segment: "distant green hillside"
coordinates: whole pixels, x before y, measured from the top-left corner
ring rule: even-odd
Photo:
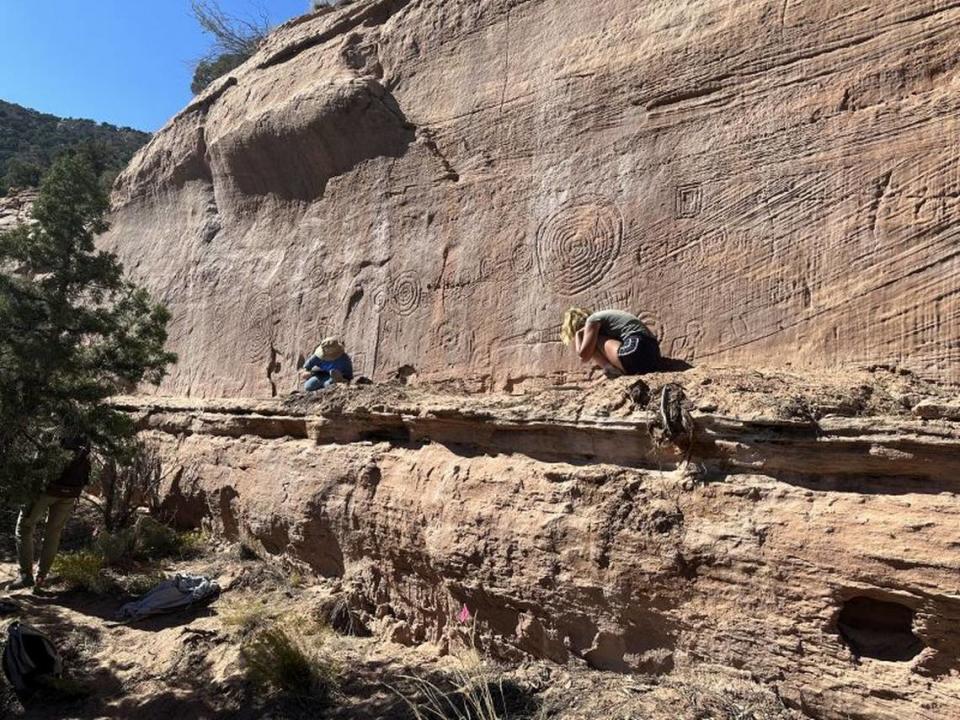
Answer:
[[[104,183],[110,183],[117,173],[127,164],[134,153],[149,140],[150,134],[139,131],[87,120],[65,119],[39,112],[0,100],[0,196],[4,195],[9,187],[35,185],[54,159],[64,151],[83,147],[92,153],[101,171]]]

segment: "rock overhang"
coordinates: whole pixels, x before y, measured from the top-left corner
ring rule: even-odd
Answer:
[[[364,622],[404,642],[448,644],[464,604],[477,619],[482,647],[508,659],[528,655],[619,672],[658,674],[709,663],[737,668],[776,688],[788,703],[827,718],[841,717],[852,706],[865,718],[926,717],[918,706],[945,717],[956,711],[960,613],[956,450],[960,429],[943,417],[951,414],[953,391],[885,371],[821,385],[809,376],[699,369],[685,374],[695,432],[692,441],[657,442],[657,390],[685,375],[647,377],[651,400],[644,408],[629,404],[629,380],[540,391],[529,395],[466,395],[425,385],[345,387],[313,397],[293,396],[284,400],[125,398],[116,403],[134,415],[143,438],[157,444],[169,468],[164,506],[179,522],[206,526],[267,556],[345,582]],[[697,411],[716,404],[731,415]]]

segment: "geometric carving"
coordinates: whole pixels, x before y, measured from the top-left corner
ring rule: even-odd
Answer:
[[[697,348],[704,335],[704,328],[702,323],[697,320],[692,320],[687,322],[685,335],[675,337],[671,344],[670,357],[676,359],[692,362],[695,358]]]
[[[698,184],[679,186],[676,188],[675,209],[675,218],[691,218],[696,216],[701,212],[702,206],[702,186]]]
[[[374,308],[378,311],[382,311],[388,303],[389,295],[385,288],[382,287],[373,292],[372,299]]]
[[[421,287],[420,280],[414,272],[404,272],[392,282],[392,299],[397,313],[402,316],[410,315],[419,308],[421,300]]]
[[[420,281],[416,273],[407,271],[392,279],[388,278],[385,285],[375,290],[372,295],[373,308],[378,312],[383,311],[389,304],[397,314],[404,316],[412,314],[420,307],[422,290]]]
[[[529,247],[525,244],[519,244],[513,250],[511,260],[512,270],[517,273],[526,273],[533,267],[533,255]]]
[[[540,225],[537,235],[536,251],[539,273],[545,283],[561,295],[572,296],[590,289],[608,273],[619,255],[622,238],[623,222],[619,208],[602,199],[590,199],[563,207]]]
[[[244,333],[247,347],[247,356],[250,361],[256,362],[268,357],[275,340],[275,327],[276,321],[272,299],[269,293],[265,291],[259,291],[249,296],[244,304],[244,310],[241,317],[245,319],[247,327]]]

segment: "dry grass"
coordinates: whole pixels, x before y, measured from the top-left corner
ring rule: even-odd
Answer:
[[[457,666],[444,679],[432,680],[424,677],[408,676],[403,677],[412,687],[412,692],[402,692],[396,688],[390,687],[406,704],[416,720],[532,720],[546,717],[545,711],[510,679],[499,665],[483,657],[474,648],[457,655]]]
[[[135,597],[139,597],[146,594],[159,584],[169,579],[166,573],[156,570],[151,572],[137,573],[119,577],[116,582],[123,591],[127,594]]]
[[[218,607],[218,615],[224,626],[245,635],[270,625],[283,615],[283,610],[278,607],[271,597],[251,592],[241,592],[233,595],[221,602]]]
[[[304,702],[325,704],[331,701],[337,689],[338,672],[335,666],[320,653],[324,635],[318,629],[302,624],[301,620],[293,616],[287,616],[258,631],[241,647],[241,654],[248,677],[258,685],[287,698]]]
[[[778,698],[770,691],[754,683],[713,674],[697,673],[684,679],[682,684],[677,684],[675,688],[682,700],[687,715],[693,720],[786,720],[793,717]]]

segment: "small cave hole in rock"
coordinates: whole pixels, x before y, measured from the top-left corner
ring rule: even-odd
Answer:
[[[907,661],[918,655],[925,647],[922,641],[914,634],[912,629],[915,612],[907,606],[894,602],[883,601],[863,596],[848,599],[843,605],[837,621],[839,634],[856,656],[888,661]]]

